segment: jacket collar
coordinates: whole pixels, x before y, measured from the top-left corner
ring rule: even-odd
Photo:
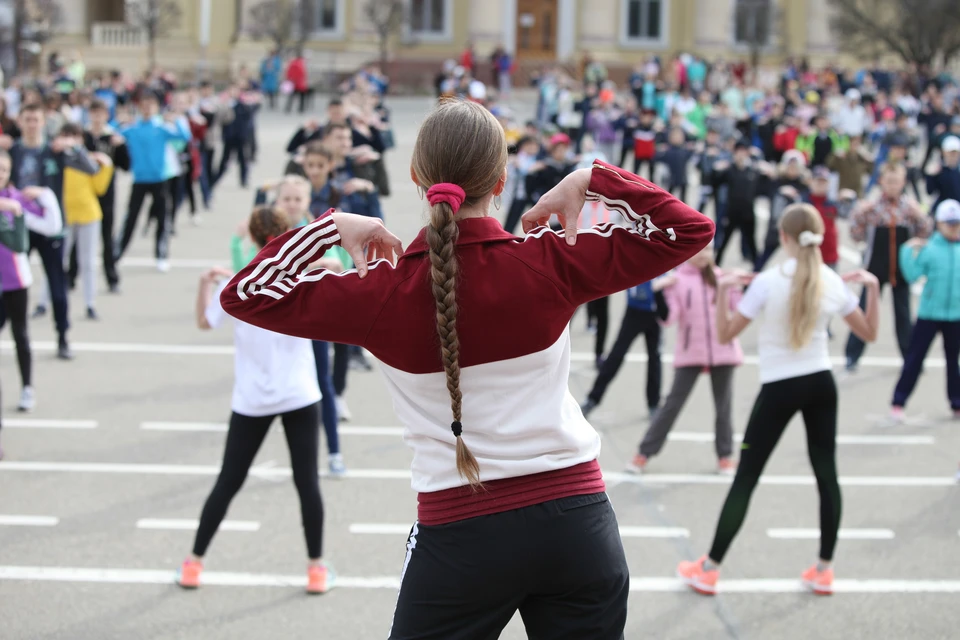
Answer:
[[[458,221],[459,235],[457,246],[515,241],[521,241],[517,237],[505,231],[497,219],[490,217],[468,218]],[[408,247],[401,258],[404,258],[428,253],[429,247],[425,238],[427,228],[422,228],[416,238]]]

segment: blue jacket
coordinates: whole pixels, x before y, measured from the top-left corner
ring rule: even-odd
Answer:
[[[168,143],[176,141],[189,141],[191,137],[190,131],[184,119],[180,119],[175,123],[166,123],[159,115],[149,121],[139,119],[133,124],[119,128],[119,133],[125,138],[131,162],[131,169],[134,183],[158,183],[166,180],[167,173],[166,157]]]
[[[260,80],[263,91],[268,94],[274,94],[278,92],[279,88],[280,77],[283,67],[282,59],[276,55],[266,57],[262,62],[260,69]]]
[[[651,280],[627,290],[628,302],[629,307],[635,309],[652,312],[657,310],[657,306]]]
[[[926,184],[927,192],[932,194],[937,193],[937,199],[930,211],[931,214],[935,213],[936,207],[943,201],[949,199],[960,200],[960,167],[956,168],[950,168],[944,166],[937,175],[926,175]]]
[[[960,321],[960,242],[951,242],[939,233],[934,233],[924,247],[916,254],[912,247],[903,244],[899,252],[899,263],[901,271],[906,279],[912,283],[921,276],[926,276],[926,283],[921,297],[918,318],[936,321]]]

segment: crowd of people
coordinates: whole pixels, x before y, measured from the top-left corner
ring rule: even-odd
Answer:
[[[617,637],[626,615],[627,574],[615,521],[596,459],[600,440],[588,422],[639,334],[644,334],[648,358],[645,400],[652,420],[627,470],[642,474],[664,445],[702,372],[710,373],[715,406],[717,471],[734,476],[709,554],[677,568],[682,579],[701,593],[715,593],[721,562],[744,519],[752,491],[790,418],[802,414],[821,503],[821,551],[802,579],[815,593],[830,594],[841,501],[835,458],[838,396],[828,350],[833,315],[847,323],[846,371],[854,374],[866,345],[878,336],[880,289],[890,286],[903,369],[891,399],[890,417],[901,421],[934,336],[943,334],[950,412],[960,419],[960,94],[950,77],[787,65],[776,75],[686,55],[639,64],[624,87],[611,81],[603,64],[587,56],[576,77],[555,66],[536,77],[537,112],[521,124],[509,104],[514,63],[502,49],[492,57],[492,86],[475,76],[471,47],[436,78],[439,103],[418,132],[411,175],[430,205],[429,223],[406,252],[384,227],[382,200],[391,193],[384,155],[394,144],[384,78],[373,64],[350,77],[327,104],[324,119],[309,118],[290,137],[287,163],[251,193],[251,212],[231,240],[232,267],[203,274],[196,303],[196,324],[210,330],[235,317],[236,377],[222,470],[202,512],[194,546],[177,579],[187,589],[200,585],[203,556],[276,416],[284,422],[308,550],[308,592],[324,593],[335,581],[322,556],[323,508],[318,479],[319,427],[325,428],[330,475],[347,473],[336,429],[351,414],[343,398],[349,368],[370,368],[364,348],[381,361],[399,418],[410,434],[420,517],[411,532],[392,638],[470,628],[480,636],[504,625],[519,607],[529,628],[583,627],[596,637]],[[189,203],[191,220],[198,223],[235,158],[242,188],[257,157],[256,117],[282,94],[306,111],[312,98],[302,55],[286,63],[275,51],[265,58],[256,79],[246,68],[220,93],[208,81],[191,86],[157,70],[135,82],[118,72],[80,79],[73,63],[28,86],[12,80],[0,108],[0,272],[4,321],[11,321],[22,384],[19,409],[35,407],[28,330],[29,254],[36,248],[45,276],[33,318],[53,310],[60,359],[70,360],[68,295],[79,276],[87,318],[97,319],[95,257],[101,254],[109,292],[120,293],[122,258],[138,230],[153,226],[156,269],[166,272],[179,210]],[[733,444],[733,380],[744,355],[736,337],[752,323],[757,326],[761,386],[737,461]],[[595,335],[596,381],[580,406],[568,406],[569,324],[581,306]],[[555,582],[594,589],[575,621],[545,603]],[[418,544],[455,549],[461,532],[486,541],[470,559],[414,554]],[[840,220],[848,220],[850,240],[864,245],[863,268],[841,274]],[[530,554],[509,564],[496,551],[504,537],[541,541],[547,531],[557,545],[529,546]],[[478,586],[516,570],[510,608],[495,606]],[[663,398],[661,352],[664,327],[677,326],[671,388]],[[627,307],[618,335],[609,349],[609,297],[626,291]],[[116,171],[133,177],[125,217],[116,234]],[[452,588],[473,604],[467,611],[437,609]],[[546,562],[565,568],[529,583],[524,568]],[[724,253],[737,232],[742,263],[722,269]],[[916,323],[911,314],[911,283],[926,281]],[[552,503],[581,512],[573,521],[558,522]],[[532,400],[528,381],[549,369],[549,379]],[[502,444],[519,436],[527,441],[521,458]],[[755,243],[763,211],[768,221],[761,248]],[[308,314],[319,305],[335,306],[342,314]],[[138,219],[148,195],[151,201],[145,226]],[[785,260],[764,270],[778,251]],[[528,242],[513,236],[520,224]],[[504,224],[487,215],[498,208]],[[846,285],[862,285],[859,298]]]

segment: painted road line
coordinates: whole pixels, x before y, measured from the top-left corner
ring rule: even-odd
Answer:
[[[91,343],[81,342],[71,344],[73,351],[91,353],[108,353],[146,355],[164,355],[233,356],[234,348],[228,345],[185,345],[154,343]],[[863,356],[859,362],[860,367],[892,368],[898,370],[902,368],[902,358],[895,357]],[[49,341],[30,342],[34,350],[44,352],[54,352],[58,346],[55,342]],[[575,362],[595,362],[595,355],[587,352],[573,352],[570,359]],[[929,357],[923,362],[926,368],[944,368],[945,362],[944,358]],[[646,363],[647,357],[646,353],[632,353],[627,355],[625,361],[629,363]],[[4,340],[0,342],[0,350],[14,351],[13,341]],[[746,355],[743,364],[756,366],[759,358],[754,355]],[[831,357],[832,365],[839,367],[845,365],[845,357]],[[663,363],[669,364],[673,362],[673,356],[665,353],[661,359]]]
[[[12,566],[0,566],[0,580],[15,581],[41,581],[75,583],[165,585],[173,583],[175,574],[174,569],[144,570],[100,568]],[[960,594],[960,580],[891,580],[877,579],[869,580],[841,579],[834,582],[834,594],[900,594],[905,593]],[[202,581],[205,586],[212,586],[301,588],[305,586],[305,575],[282,575],[204,571]],[[732,579],[719,582],[719,591],[727,593],[782,594],[802,592],[806,590],[797,579]],[[688,590],[677,578],[631,576],[629,589],[633,592],[682,592]],[[398,590],[400,582],[398,576],[358,577],[337,576],[336,588],[355,589],[381,589]]]
[[[622,537],[629,538],[688,538],[690,534],[688,529],[673,527],[639,527],[621,526],[619,530]],[[354,523],[349,526],[349,533],[354,534],[390,535],[405,536],[410,534],[411,524],[371,523]]]
[[[889,529],[840,529],[838,535],[839,539],[846,540],[890,540],[895,538],[895,532]],[[767,530],[768,537],[776,539],[820,539],[820,530],[812,528],[772,528]]]
[[[216,266],[225,266],[226,260],[207,259],[201,258],[196,259],[188,258],[175,258],[168,260],[170,267],[178,269],[182,268],[191,269],[209,269]],[[123,267],[149,268],[156,269],[157,263],[156,258],[127,256],[122,259]],[[35,256],[30,263],[39,266],[43,263]],[[99,266],[102,262],[101,258],[97,258],[95,263]]]
[[[836,440],[837,444],[860,445],[935,445],[935,437],[927,435],[916,436],[912,435],[852,435],[840,434]],[[670,441],[697,443],[714,443],[716,434],[709,432],[672,432],[667,436]],[[741,442],[743,438],[743,433],[738,433],[734,435],[734,441]]]
[[[94,420],[72,420],[11,418],[3,420],[3,427],[8,428],[31,429],[96,429],[98,426],[98,422]]]
[[[227,423],[185,422],[142,422],[141,429],[145,430],[175,432],[225,432],[227,428]],[[346,436],[403,436],[403,428],[398,426],[339,426],[338,431],[339,435]]]
[[[0,526],[38,526],[49,527],[56,526],[59,522],[59,518],[52,516],[18,515],[8,515],[0,514]]]
[[[0,465],[0,472],[47,472],[149,475],[217,475],[220,469],[219,465],[188,465],[166,464],[77,462],[21,461],[2,461]],[[637,475],[618,472],[606,472],[602,475],[607,481],[650,484],[703,485],[729,485],[733,477],[717,474],[649,474]],[[954,477],[894,476],[846,476],[839,479],[841,486],[856,487],[926,488],[957,486]],[[346,479],[410,480],[411,475],[410,469],[348,469]],[[814,476],[794,475],[762,475],[759,484],[786,486],[811,486],[815,484]],[[267,478],[291,476],[291,468],[256,466],[250,470],[250,475]]]
[[[163,530],[196,530],[199,524],[199,520],[181,519],[141,519],[136,522],[136,528],[140,529]],[[260,523],[256,521],[223,520],[217,530],[243,532],[255,532],[260,530]]]

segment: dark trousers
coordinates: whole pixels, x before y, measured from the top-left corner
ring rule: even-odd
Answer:
[[[204,505],[192,552],[199,557],[204,556],[210,543],[225,515],[233,498],[240,490],[256,455],[276,416],[250,417],[233,412],[230,419],[221,471],[211,492]],[[302,520],[309,558],[318,559],[322,556],[323,506],[319,487],[318,458],[319,437],[318,428],[318,405],[312,404],[305,407],[282,414],[281,418],[290,455],[294,482],[299,495]]]
[[[236,154],[240,169],[240,183],[242,187],[246,187],[248,178],[248,167],[247,156],[245,152],[247,141],[242,138],[226,138],[224,140],[220,165],[213,183],[215,185],[221,180],[228,167],[231,156]]]
[[[28,288],[8,291],[4,291],[2,295],[2,304],[0,304],[0,331],[4,327],[8,319],[10,320],[16,351],[22,386],[32,386],[32,355],[29,338],[28,327]]]
[[[589,319],[595,319],[596,323],[595,350],[595,355],[598,360],[603,356],[605,349],[605,344],[608,331],[609,321],[609,297],[607,296],[586,303],[586,309]]]
[[[763,384],[756,400],[744,435],[738,467],[731,487],[722,509],[709,558],[720,564],[744,520],[752,494],[767,462],[789,422],[796,413],[801,413],[806,430],[808,454],[818,487],[820,502],[820,559],[828,561],[832,560],[840,524],[841,508],[841,497],[836,465],[837,391],[831,371],[823,371],[812,374]]]
[[[952,410],[960,410],[960,321],[935,321],[918,318],[913,329],[909,347],[905,356],[902,372],[895,388],[892,405],[901,407],[905,406],[916,385],[922,370],[923,362],[937,333],[942,333],[946,364],[947,394]]]
[[[528,507],[472,518],[438,526],[414,524],[407,542],[407,551],[390,640],[496,640],[515,613],[519,611],[529,638],[539,640],[622,640],[626,621],[629,575],[615,514],[604,493],[557,499]]]
[[[350,345],[338,343],[334,343],[334,353],[332,379],[336,396],[342,396],[345,392],[350,356]]]
[[[503,229],[509,233],[514,233],[517,226],[520,222],[521,218],[529,203],[526,199],[515,199],[511,203],[511,205],[503,224]]]
[[[151,195],[151,203],[149,215],[156,220],[155,257],[159,259],[166,259],[168,251],[168,207],[167,203],[168,189],[166,181],[155,183],[136,183],[132,185],[129,204],[120,239],[116,246],[117,260],[124,254],[134,234],[142,205],[147,195]]]
[[[636,158],[635,156],[633,164],[633,173],[638,176],[642,177],[640,173],[640,169],[642,164],[646,165],[647,180],[653,183],[654,163],[652,159]]]
[[[306,103],[308,95],[308,91],[296,91],[289,94],[287,104],[285,109],[286,113],[291,113],[295,99],[299,99],[299,113],[304,113],[306,107]]]
[[[114,214],[115,194],[111,192],[107,196],[100,198],[100,204],[103,215],[101,226],[101,240],[103,269],[108,285],[115,286],[120,282],[116,269],[116,264],[114,240]],[[77,246],[74,242],[69,259],[68,279],[72,288],[78,274]]]
[[[686,183],[682,184],[676,183],[671,182],[667,190],[669,192],[673,195],[677,197],[680,201],[685,202],[687,187]]]
[[[56,330],[60,336],[64,336],[70,327],[68,309],[68,301],[66,275],[64,271],[64,239],[57,237],[47,237],[31,231],[29,235],[30,245],[30,252],[36,250],[39,254],[49,287],[54,316]]]
[[[901,281],[893,288],[893,304],[895,327],[898,345],[901,355],[905,358],[909,349],[912,324],[910,310],[910,288],[906,282]],[[865,350],[865,343],[851,331],[846,346],[845,353],[848,366],[855,366]],[[860,298],[860,308],[866,310],[867,292],[865,287]],[[888,283],[881,281],[881,291]]]
[[[628,307],[613,347],[601,367],[589,398],[599,405],[608,387],[619,370],[629,349],[638,335],[644,334],[648,357],[646,393],[648,408],[656,408],[660,405],[661,385],[661,368],[660,347],[661,329],[656,312],[640,310]]]
[[[765,265],[780,246],[778,221],[772,215],[768,222],[767,230],[764,241],[764,248],[762,253],[756,260],[754,266],[754,270],[758,272],[762,270]]]
[[[322,396],[321,405],[321,415],[327,440],[328,453],[333,454],[340,453],[338,433],[338,416],[335,401],[336,396],[330,368],[330,343],[322,341],[312,341],[315,358],[318,382]]]
[[[755,214],[752,209],[744,211],[730,209],[726,212],[723,236],[719,246],[716,251],[716,261],[719,265],[722,261],[722,257],[729,243],[734,231],[739,231],[741,235],[741,247],[742,257],[749,262],[754,262],[757,257],[756,240],[755,242],[756,222]]]

